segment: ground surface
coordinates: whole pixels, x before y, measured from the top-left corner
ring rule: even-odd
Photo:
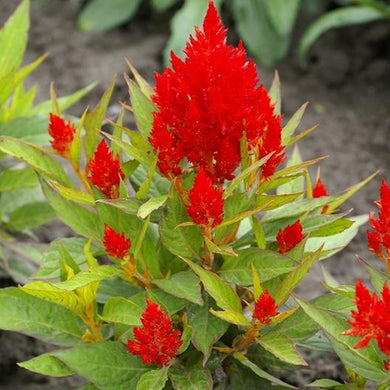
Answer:
[[[328,33],[316,44],[310,55],[311,60],[308,72],[302,72],[297,66],[293,54],[278,67],[282,83],[283,112],[286,119],[305,101],[310,101],[301,131],[319,122],[320,128],[300,143],[300,150],[305,159],[328,155],[328,159],[321,164],[321,175],[330,192],[338,192],[363,179],[378,169],[382,173],[350,200],[344,209],[353,208],[356,215],[374,210],[373,201],[377,199],[381,176],[390,180],[390,146],[388,141],[390,132],[389,104],[390,100],[390,26],[382,23],[376,23],[369,26],[345,29]],[[142,14],[138,21],[123,29],[105,34],[82,34],[75,28],[75,10],[69,1],[51,0],[41,7],[33,6],[31,34],[27,60],[31,60],[48,50],[52,54],[34,75],[31,81],[39,83],[41,100],[48,97],[48,85],[54,80],[59,95],[69,93],[96,80],[100,84],[89,97],[71,111],[78,116],[86,104],[93,105],[107,86],[115,72],[119,75],[115,96],[111,110],[113,114],[118,110],[117,100],[127,100],[127,94],[122,74],[126,69],[124,58],[128,58],[148,80],[153,81],[153,71],[161,69],[160,54],[169,34],[168,15],[151,18]],[[46,346],[29,338],[3,331],[0,335],[0,389],[71,389],[82,383],[76,378],[48,381],[44,378],[24,371],[16,367],[15,362],[28,359],[44,351]],[[365,273],[359,266],[355,257],[356,253],[370,261],[376,261],[366,248],[365,229],[361,232],[347,249],[323,263],[330,273],[342,282],[351,283],[358,277],[365,278]],[[324,376],[336,377],[342,374],[340,365],[332,356],[315,359],[312,368],[290,378],[300,386],[315,377]],[[305,296],[315,296],[319,294],[320,269],[315,268],[304,284]],[[4,22],[19,1],[13,0],[0,0],[0,25]],[[269,86],[272,78],[273,70],[259,68],[262,83]]]

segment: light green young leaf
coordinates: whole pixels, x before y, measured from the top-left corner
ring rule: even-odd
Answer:
[[[44,341],[59,345],[76,345],[81,343],[81,338],[85,330],[85,326],[79,317],[65,308],[30,295],[16,288],[6,288],[0,290],[0,309],[2,314],[0,317],[0,328],[6,330],[17,331],[21,333],[29,335]]]
[[[84,204],[89,206],[93,206],[95,205],[95,201],[94,197],[90,194],[80,190],[78,190],[64,186],[56,182],[52,181],[49,182],[49,183],[51,187],[55,189],[62,197],[68,200],[70,200],[80,204]]]
[[[152,212],[158,209],[163,206],[166,202],[169,196],[165,195],[161,195],[163,196],[155,197],[151,198],[140,206],[137,212],[137,216],[143,219],[150,215]]]
[[[281,114],[281,93],[280,80],[279,75],[277,71],[275,71],[274,76],[271,87],[269,92],[270,100],[271,98],[271,103],[274,104],[274,112],[277,116]],[[269,0],[268,1],[267,7],[269,8]],[[280,0],[275,0],[278,1]]]
[[[282,145],[286,146],[290,140],[298,126],[299,126],[301,120],[308,104],[308,102],[306,102],[296,111],[284,127],[283,126],[282,133]]]
[[[246,327],[250,327],[252,325],[251,324],[243,314],[236,311],[229,310],[223,311],[216,311],[211,308],[210,313],[226,322],[240,326]]]
[[[133,326],[139,326],[141,323],[140,319],[143,311],[143,307],[134,302],[130,299],[126,299],[122,297],[111,297],[107,299],[104,305],[102,319],[107,322],[114,323],[118,323]]]
[[[287,183],[278,187],[277,189],[277,193],[278,195],[283,194],[289,194],[302,192],[303,193],[305,189],[304,177],[300,176],[294,180]],[[298,147],[297,144],[294,148],[293,152],[287,163],[288,167],[302,163],[302,158]]]

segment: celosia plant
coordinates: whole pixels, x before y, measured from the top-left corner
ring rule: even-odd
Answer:
[[[66,121],[58,110],[52,113],[48,132],[52,138],[47,148],[40,148],[12,137],[0,137],[0,150],[24,160],[38,173],[43,191],[57,214],[79,236],[54,240],[43,255],[40,269],[26,285],[0,290],[0,328],[21,332],[62,347],[19,364],[32,371],[51,376],[80,375],[87,379],[91,389],[187,390],[190,382],[193,389],[295,388],[280,379],[279,371],[299,368],[309,364],[302,355],[306,349],[333,350],[338,354],[350,378],[349,383],[340,383],[330,378],[317,380],[309,386],[342,389],[363,389],[367,380],[374,381],[383,389],[389,385],[388,277],[364,262],[377,292],[371,294],[360,281],[354,286],[341,286],[328,274],[324,273],[324,285],[330,292],[307,303],[293,292],[317,261],[327,258],[347,245],[368,217],[350,217],[336,212],[346,199],[375,175],[339,194],[329,195],[319,179],[313,189],[308,168],[322,160],[301,161],[298,149],[294,150],[286,165],[282,165],[290,147],[310,131],[294,136],[305,106],[282,127],[281,121],[279,84],[276,77],[269,94],[259,80],[254,63],[249,60],[241,43],[237,48],[226,43],[226,32],[212,1],[202,26],[197,29],[187,45],[183,61],[172,54],[172,66],[156,77],[156,85],[153,90],[130,64],[134,80],[126,77],[138,132],[122,126],[125,111],[121,112],[117,122],[108,121],[114,132],[102,133],[103,120],[114,86],[113,82],[95,109],[84,114],[77,126]],[[387,258],[387,221],[389,190],[383,183],[378,220],[371,216],[372,231],[369,235],[370,248],[382,258]],[[72,181],[57,159],[58,153],[73,170],[79,182]],[[326,340],[318,342],[318,331],[326,335]],[[53,93],[53,107],[59,107]]]

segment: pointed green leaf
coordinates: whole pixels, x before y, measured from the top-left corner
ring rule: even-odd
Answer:
[[[46,353],[33,358],[29,360],[17,363],[17,365],[26,369],[33,372],[43,375],[54,377],[64,377],[74,375],[75,372],[72,370],[61,361],[48,353]]]
[[[152,212],[158,209],[163,206],[166,202],[168,198],[167,194],[162,196],[156,197],[151,198],[140,206],[137,212],[137,216],[143,219],[150,215]]]
[[[308,104],[308,102],[306,102],[296,111],[284,127],[283,126],[282,133],[282,145],[287,145],[295,131],[299,125],[300,123],[306,108]]]
[[[216,311],[210,308],[210,312],[215,316],[229,323],[245,327],[249,327],[252,325],[249,321],[243,314],[236,311],[229,310],[223,311]]]
[[[130,299],[126,299],[122,297],[111,297],[107,299],[104,305],[102,319],[107,322],[114,323],[118,323],[133,326],[137,326],[141,325],[141,321],[140,321],[143,310],[143,308],[134,302]]]
[[[270,100],[271,98],[271,103],[274,104],[274,114],[276,115],[280,115],[281,113],[281,93],[280,80],[279,75],[277,71],[275,71],[274,76],[271,87],[269,92]]]

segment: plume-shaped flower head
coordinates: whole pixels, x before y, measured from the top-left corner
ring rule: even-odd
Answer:
[[[240,152],[240,142],[245,132],[249,147],[259,159],[272,152],[274,153],[262,168],[262,175],[267,178],[273,174],[277,166],[284,158],[284,149],[281,144],[281,117],[274,114],[274,107],[264,87],[260,85],[254,62],[247,59],[247,54],[241,43],[236,47],[226,44],[227,29],[223,26],[214,3],[210,2],[203,24],[203,28],[196,27],[194,36],[191,36],[184,50],[185,58],[181,59],[172,53],[171,58],[171,68],[166,68],[161,75],[156,75],[156,85],[153,100],[157,108],[150,137],[150,142],[159,155],[158,165],[162,173],[168,177],[173,177],[181,172],[180,162],[185,159],[198,169],[203,168],[214,182],[232,179],[241,159]]]
[[[50,118],[48,131],[52,139],[50,142],[52,147],[56,152],[65,157],[69,155],[71,147],[72,142],[76,131],[73,125],[70,121],[65,121],[63,118],[52,113],[50,113]]]
[[[271,318],[279,314],[277,310],[277,305],[275,301],[269,293],[267,289],[266,291],[261,294],[255,303],[255,308],[252,317],[258,320],[261,324],[265,325],[269,325],[271,322]]]
[[[119,259],[123,259],[127,256],[131,246],[131,240],[126,237],[124,233],[119,233],[117,232],[109,226],[105,224],[104,237],[104,246],[107,253],[108,254]]]
[[[283,229],[280,229],[278,233],[276,238],[278,243],[279,253],[285,253],[290,251],[294,248],[305,238],[302,232],[302,226],[299,219],[295,223],[287,226]]]

